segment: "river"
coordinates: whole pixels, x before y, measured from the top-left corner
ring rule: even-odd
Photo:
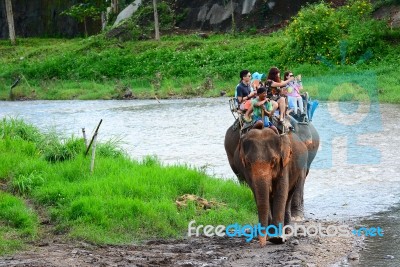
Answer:
[[[399,121],[400,105],[382,104],[375,103],[363,104],[344,102],[321,102],[312,120],[321,137],[321,145],[305,185],[305,206],[306,216],[340,221],[363,218],[362,223],[372,226],[380,226],[386,231],[384,237],[366,238],[366,247],[361,254],[361,266],[400,266],[400,245],[398,239],[400,216],[399,206],[400,186],[400,168],[398,151],[400,150],[400,125]],[[224,179],[236,179],[229,166],[223,146],[225,131],[233,122],[233,117],[229,109],[227,97],[209,99],[165,100],[95,101],[44,101],[0,102],[0,117],[18,117],[37,126],[43,131],[55,131],[66,136],[81,136],[83,127],[89,136],[102,118],[103,120],[99,133],[99,140],[104,141],[111,140],[118,143],[132,158],[140,160],[147,155],[156,155],[163,164],[185,164],[206,170],[208,174]]]

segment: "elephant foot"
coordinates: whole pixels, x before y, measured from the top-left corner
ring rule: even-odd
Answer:
[[[257,238],[259,239],[260,247],[265,247],[266,245],[267,239],[266,241],[266,236],[261,236],[261,235]]]
[[[272,237],[270,239],[269,237],[269,241],[272,243],[277,244],[283,244],[284,242],[283,238],[281,237]]]
[[[304,221],[305,217],[304,219],[304,216],[293,216],[292,218],[291,216],[291,221],[294,222],[300,222]]]

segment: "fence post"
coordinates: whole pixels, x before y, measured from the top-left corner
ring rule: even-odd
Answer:
[[[92,175],[93,173],[94,168],[95,156],[96,149],[97,139],[97,133],[95,133],[93,141],[92,154],[91,162],[90,171]]]

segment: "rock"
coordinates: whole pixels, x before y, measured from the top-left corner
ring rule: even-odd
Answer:
[[[396,258],[394,256],[390,255],[386,255],[385,254],[384,259],[391,259],[389,260]]]
[[[359,260],[359,254],[355,252],[351,252],[348,256],[349,261],[350,260],[355,260],[353,261],[358,260]]]
[[[136,13],[136,11],[142,2],[141,0],[137,0],[132,3],[133,4],[128,5],[125,9],[118,14],[116,21],[115,21],[113,26],[115,26],[120,22],[123,20],[128,18],[132,16],[135,11]]]
[[[220,91],[220,96],[225,96],[226,95],[226,91]]]
[[[133,95],[132,91],[129,89],[127,89],[124,94],[124,98],[131,98]]]
[[[299,240],[293,240],[291,243],[291,244],[296,246],[299,245]]]
[[[207,33],[199,33],[198,35],[200,38],[207,39],[209,37]]]

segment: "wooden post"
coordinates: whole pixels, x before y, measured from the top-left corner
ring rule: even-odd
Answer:
[[[11,0],[5,0],[6,11],[8,24],[9,30],[9,35],[11,42],[12,46],[16,44],[16,40],[14,22],[12,7],[12,3]]]
[[[87,136],[86,135],[85,128],[82,128],[83,137],[84,139],[86,149],[88,146]]]
[[[92,174],[94,170],[95,154],[96,150],[97,136],[97,131],[94,135],[93,145],[92,150],[92,155],[90,169],[91,174]]]
[[[92,145],[93,141],[95,137],[96,135],[97,137],[97,133],[102,122],[102,119],[101,119],[95,131],[90,143],[89,144],[89,145],[86,150],[85,155],[85,156],[87,155],[91,145]]]

